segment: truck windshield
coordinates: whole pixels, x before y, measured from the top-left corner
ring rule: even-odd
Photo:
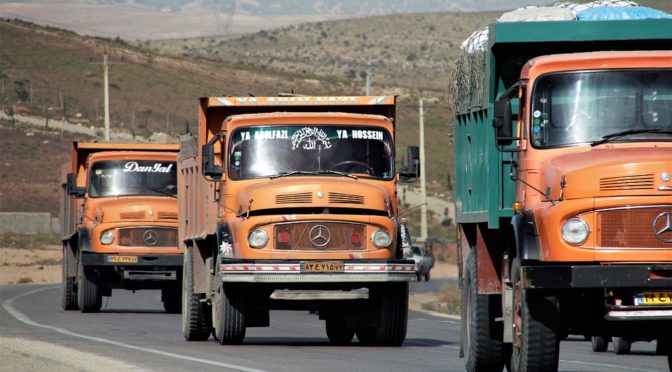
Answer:
[[[616,137],[611,141],[671,141],[672,137],[669,133],[672,128],[672,70],[620,70],[581,72],[547,75],[540,78],[533,89],[531,118],[531,136],[534,147],[555,147],[596,142],[607,136],[626,131],[626,135]]]
[[[175,162],[148,160],[124,160],[122,161],[100,161],[93,164],[90,172],[88,190],[89,196],[95,198],[101,197],[124,196],[177,196],[177,185],[176,166]]]
[[[267,177],[313,174],[338,175],[357,175],[391,180],[394,174],[393,144],[389,133],[384,128],[365,126],[308,125],[288,125],[286,126],[261,126],[240,128],[233,132],[230,138],[228,158],[228,171],[230,179],[247,179]]]

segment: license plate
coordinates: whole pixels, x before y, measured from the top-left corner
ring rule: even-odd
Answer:
[[[635,305],[672,305],[672,292],[662,292],[645,292],[638,294],[634,297],[634,301]]]
[[[136,256],[107,256],[107,259],[109,263],[137,263],[138,261],[138,257]]]
[[[344,272],[344,263],[341,261],[328,261],[324,262],[301,262],[301,272],[310,272],[327,273]]]

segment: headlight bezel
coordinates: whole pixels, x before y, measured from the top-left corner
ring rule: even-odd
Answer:
[[[268,234],[265,230],[257,228],[257,229],[252,230],[248,236],[248,244],[251,248],[258,249],[264,248],[268,243],[270,239]]]
[[[590,228],[587,222],[583,219],[579,217],[571,217],[564,222],[561,227],[561,233],[563,240],[569,244],[579,246],[586,242],[591,233]]]
[[[380,229],[372,233],[371,237],[371,241],[373,245],[379,248],[386,248],[390,246],[392,242],[392,237],[386,230]],[[381,241],[377,240],[379,239],[384,239]]]
[[[115,240],[115,236],[113,230],[107,230],[100,234],[99,240],[102,245],[111,245]]]

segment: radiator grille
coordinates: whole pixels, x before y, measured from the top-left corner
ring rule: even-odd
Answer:
[[[141,220],[146,218],[146,212],[144,211],[136,211],[134,212],[121,212],[120,215],[120,219],[125,220],[130,220],[137,219]]]
[[[276,225],[275,230],[275,250],[309,250],[332,251],[357,251],[366,249],[366,229],[365,225],[360,224],[325,222],[306,222],[302,223],[293,223]]]
[[[117,230],[118,234],[118,245],[121,246],[144,247],[177,247],[177,228],[172,228],[139,227],[137,228],[121,228]]]
[[[276,196],[276,204],[307,204],[312,203],[312,195],[309,191],[305,193],[287,194],[281,194]]]
[[[598,247],[603,248],[672,248],[672,243],[666,243],[657,238],[654,230],[654,222],[661,213],[668,212],[672,212],[672,206],[663,206],[661,207],[624,209],[606,210],[597,212],[597,225]],[[659,221],[660,225],[664,221]]]
[[[616,191],[639,190],[646,190],[654,188],[654,174],[644,174],[642,175],[637,175],[600,178],[600,191]]]
[[[329,192],[329,203],[340,204],[364,204],[364,196],[358,195],[354,195],[341,193]]]

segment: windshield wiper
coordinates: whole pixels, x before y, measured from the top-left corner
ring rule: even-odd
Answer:
[[[289,172],[282,172],[269,176],[270,179],[278,178],[283,177],[297,175],[315,175],[319,174],[317,172],[303,171],[291,171]]]
[[[603,136],[602,139],[595,141],[591,142],[591,147],[597,146],[614,140],[625,136],[644,133],[653,133],[672,134],[672,130],[656,129],[631,129],[628,130],[617,132]]]
[[[331,170],[323,170],[325,171],[320,171],[315,173],[322,174],[333,174],[351,178],[353,179],[357,179],[359,178],[355,175],[344,172],[337,171]]]
[[[269,176],[270,179],[296,175],[314,175],[329,174],[333,174],[351,178],[358,179],[357,175],[353,175],[348,173],[330,170],[324,170],[322,171],[300,171],[282,172]]]

